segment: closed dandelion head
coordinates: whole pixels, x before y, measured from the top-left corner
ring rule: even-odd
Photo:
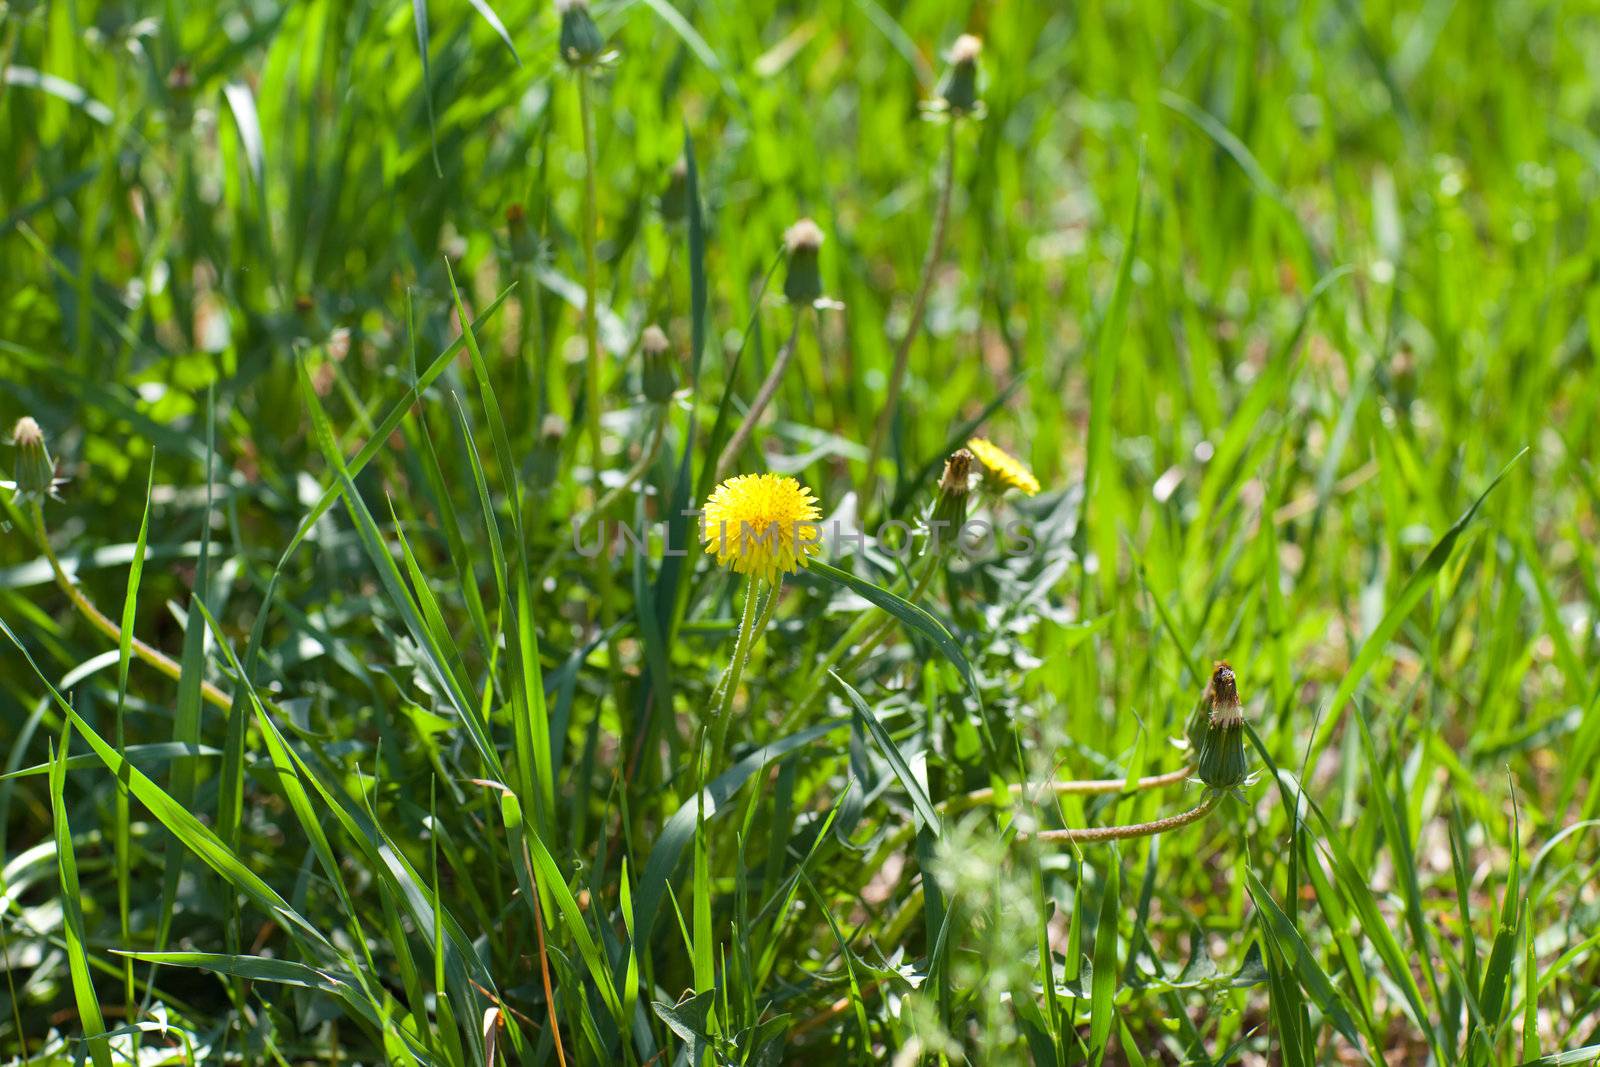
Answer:
[[[647,399],[655,403],[662,403],[671,397],[676,388],[676,376],[671,355],[671,344],[665,333],[658,326],[652,325],[644,329],[640,342],[642,357],[641,385],[643,393]]]
[[[971,438],[966,445],[982,467],[985,479],[997,492],[1003,492],[1007,488],[1014,488],[1028,496],[1036,495],[1040,490],[1040,483],[1031,471],[1016,458],[984,438]]]
[[[702,518],[702,537],[707,552],[715,557],[718,564],[740,574],[770,579],[802,569],[820,548],[820,513],[813,493],[793,478],[766,473],[735,476],[718,485],[706,502]]]
[[[973,114],[981,108],[978,84],[978,60],[982,50],[982,41],[972,34],[963,34],[957,38],[946,56],[950,65],[940,85],[939,91],[943,107],[954,115]]]
[[[15,425],[10,440],[16,449],[15,464],[15,481],[11,484],[17,503],[23,503],[36,500],[42,504],[45,499],[55,497],[56,480],[54,462],[47,451],[43,433],[36,420],[29,416],[22,416]]]
[[[589,12],[587,0],[556,0],[555,6],[560,19],[560,29],[558,45],[561,59],[574,69],[588,68],[605,62],[611,57],[606,50],[604,38]]]
[[[1215,665],[1207,691],[1210,710],[1199,744],[1198,775],[1205,784],[1216,789],[1231,789],[1243,783],[1248,773],[1247,760],[1243,742],[1243,716],[1234,673],[1226,662],[1219,661]]]
[[[784,287],[785,296],[792,303],[798,306],[813,304],[824,296],[820,275],[819,252],[825,238],[820,227],[811,218],[801,218],[784,232],[784,242],[787,258],[787,274]]]

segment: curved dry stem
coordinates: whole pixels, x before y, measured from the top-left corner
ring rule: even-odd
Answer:
[[[1024,784],[1011,788],[1029,792],[1035,797],[1049,794],[1058,796],[1069,795],[1106,795],[1157,788],[1187,781],[1195,772],[1189,764],[1173,771],[1139,778],[1130,783],[1127,778],[1064,780],[1033,784]],[[994,787],[987,787],[947,799],[941,809],[955,811],[990,803],[994,800],[996,793]]]
[[[1129,825],[1062,829],[1026,834],[1018,833],[1018,840],[1049,842],[1095,843],[1151,836],[1176,829],[1202,819],[1216,807],[1223,795],[1222,791],[1212,790],[1200,804],[1190,810],[1161,819]]]
[[[35,530],[35,540],[50,565],[56,583],[82,616],[120,647],[122,635],[120,626],[99,610],[67,573],[51,546],[42,508],[36,500],[31,507],[31,516]],[[180,664],[135,636],[129,635],[132,654],[173,681],[178,681],[183,673]],[[210,703],[224,709],[232,708],[232,697],[208,681],[201,680],[201,694]]]

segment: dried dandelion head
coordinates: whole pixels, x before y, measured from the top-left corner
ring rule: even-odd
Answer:
[[[1205,784],[1216,789],[1231,789],[1243,783],[1248,773],[1247,761],[1243,743],[1243,716],[1234,673],[1228,663],[1220,661],[1215,664],[1207,692],[1210,711],[1199,745],[1198,775]]]

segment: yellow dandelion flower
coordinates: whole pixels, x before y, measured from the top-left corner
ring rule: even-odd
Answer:
[[[793,478],[767,473],[735,476],[718,485],[707,500],[702,518],[702,537],[707,552],[715,556],[718,564],[741,574],[772,579],[780,573],[792,573],[805,566],[820,547],[820,514],[813,493]]]
[[[1015,488],[1029,496],[1037,494],[1042,486],[1032,472],[1017,459],[989,441],[982,438],[972,438],[967,443],[967,447],[976,457],[983,467],[986,475],[1001,485]]]

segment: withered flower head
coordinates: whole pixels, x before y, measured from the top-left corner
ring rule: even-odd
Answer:
[[[929,518],[929,528],[936,547],[946,547],[954,543],[956,533],[966,521],[974,457],[968,449],[962,447],[950,455],[947,459]],[[947,533],[950,539],[945,541]]]
[[[1215,789],[1231,789],[1242,783],[1249,772],[1243,742],[1243,716],[1234,672],[1226,662],[1219,661],[1215,664],[1207,692],[1210,709],[1205,729],[1200,740],[1198,759],[1198,772],[1202,782]]]

